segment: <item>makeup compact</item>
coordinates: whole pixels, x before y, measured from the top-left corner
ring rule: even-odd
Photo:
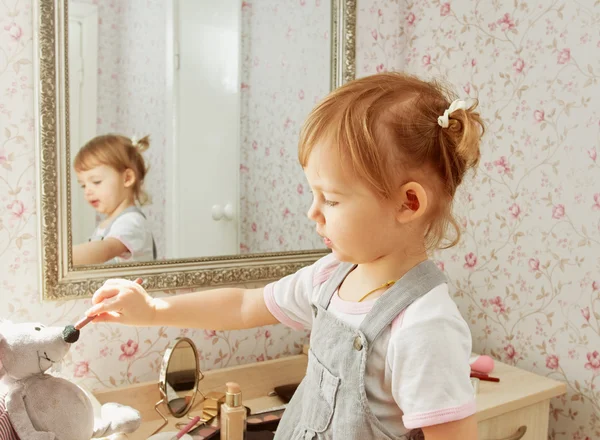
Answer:
[[[260,414],[251,414],[247,419],[247,432],[270,431],[274,431],[276,430],[285,410],[283,409],[278,409],[274,410],[258,413]]]

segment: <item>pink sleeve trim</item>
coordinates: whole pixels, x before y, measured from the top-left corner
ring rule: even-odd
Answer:
[[[422,413],[403,416],[403,422],[405,427],[409,429],[413,429],[446,423],[463,419],[475,414],[476,410],[476,403],[474,399],[472,401],[461,406]]]
[[[332,254],[330,254],[323,259],[325,263],[323,267],[316,271],[313,278],[313,287],[320,285],[327,281],[339,265],[341,263],[336,259],[334,258]]]
[[[304,325],[293,320],[286,315],[281,309],[277,303],[275,299],[274,292],[274,282],[265,286],[264,291],[264,298],[265,304],[272,315],[279,321],[283,324],[295,330],[300,330],[304,329]]]
[[[132,257],[134,253],[133,249],[133,245],[125,239],[120,236],[116,235],[110,235],[104,238],[113,238],[121,242],[128,250],[128,252],[126,252],[118,256],[117,257],[125,259],[128,259]]]

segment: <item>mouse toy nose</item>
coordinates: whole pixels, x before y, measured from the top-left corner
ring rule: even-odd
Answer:
[[[68,343],[72,344],[78,341],[81,332],[72,325],[69,325],[64,328],[63,333],[63,340]]]

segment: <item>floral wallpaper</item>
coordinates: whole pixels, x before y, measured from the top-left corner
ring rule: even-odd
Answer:
[[[33,48],[32,43],[33,29],[32,2],[28,0],[17,0],[9,3],[0,1],[0,145],[0,291],[0,319],[11,319],[15,321],[38,321],[48,325],[66,325],[79,319],[91,303],[88,299],[59,302],[40,302],[38,267],[35,158],[34,143]],[[154,328],[137,328],[103,325],[85,327],[79,342],[75,344],[59,371],[61,375],[71,378],[90,389],[96,389],[155,380],[165,348],[176,336],[185,335],[193,339],[199,348],[201,368],[205,370],[270,359],[301,352],[301,346],[307,339],[307,332],[295,332],[281,325],[242,331],[221,332],[184,329]],[[145,124],[149,118],[164,126],[165,121],[150,113],[136,115],[120,102],[109,101],[103,108],[118,106],[122,120],[100,121],[104,128],[112,130],[125,120]],[[126,85],[147,87],[150,80],[137,70],[138,66],[129,65],[130,69],[124,84],[107,82],[105,89],[119,86],[124,91]],[[119,65],[127,62],[113,53],[100,51],[104,57],[103,72],[112,78]],[[128,7],[118,2],[105,2],[100,9],[101,17],[106,11],[102,8],[122,8],[121,12],[133,15]],[[147,97],[147,105],[161,106]],[[126,24],[137,30],[135,20]],[[147,13],[156,19],[156,9]],[[148,65],[145,58],[138,68]],[[158,2],[143,2],[155,7]],[[158,42],[147,42],[147,48]],[[107,110],[106,115],[113,115]]]
[[[600,2],[592,0],[571,2],[565,0],[500,2],[488,0],[475,2],[427,0],[405,2],[385,1],[360,1],[357,70],[361,76],[385,70],[403,70],[426,77],[446,78],[461,97],[480,98],[480,109],[488,124],[478,173],[462,188],[456,209],[464,228],[463,240],[456,248],[438,253],[437,258],[451,280],[454,297],[472,329],[475,350],[530,371],[567,383],[568,395],[551,401],[550,438],[580,440],[600,438],[600,396],[598,390],[600,371],[600,164],[598,157],[600,133],[600,106],[592,100],[600,95],[600,36],[599,32]]]
[[[599,167],[600,109],[591,99],[599,95],[600,57],[596,56],[600,47],[600,4],[596,0],[525,2],[415,0],[411,2],[366,0],[358,2],[357,69],[360,76],[388,69],[446,78],[463,97],[477,97],[488,125],[481,166],[459,195],[456,209],[465,231],[460,245],[435,256],[451,280],[453,294],[473,332],[475,349],[517,366],[567,383],[568,395],[552,401],[550,439],[586,440],[600,437],[600,397],[597,390],[600,373],[600,209]],[[18,0],[0,3],[0,236],[0,316],[20,321],[37,320],[61,326],[78,318],[90,302],[86,300],[41,304],[38,288],[32,73],[32,13],[30,0]],[[170,340],[181,333],[191,336],[199,346],[205,370],[296,353],[305,336],[278,326],[238,332],[193,331],[158,328],[131,328],[99,325],[87,327],[61,372],[94,389],[155,379],[162,352]],[[256,142],[256,155],[267,157],[267,136],[259,137],[258,124],[271,131],[283,130],[281,114],[290,111],[288,129],[297,131],[302,117],[280,104],[283,97],[299,97],[288,102],[299,105],[300,89],[291,86],[270,96],[276,106],[249,107],[246,146]],[[300,0],[284,14],[278,8],[273,41],[283,40],[296,29],[296,14],[323,6],[325,1]],[[284,74],[277,70],[298,59],[275,50],[270,61],[265,50],[256,60],[244,59],[245,67],[257,62],[277,85]],[[261,1],[243,2],[245,22],[266,21],[265,13],[274,12]],[[267,179],[253,190],[285,203],[285,186],[270,184]],[[297,188],[304,184],[291,169],[283,168],[276,178]],[[264,94],[249,70],[241,87],[253,87]],[[258,44],[259,37],[246,37],[245,44]],[[279,155],[281,146],[271,146],[268,154]],[[316,91],[303,99],[315,101],[321,94]],[[249,150],[243,159],[251,165]]]
[[[263,0],[242,3],[242,73],[240,199],[240,252],[245,253],[284,251],[324,248],[322,240],[315,232],[314,225],[306,216],[311,196],[297,158],[297,141],[302,123],[315,104],[328,93],[330,86],[330,27],[331,3],[327,0],[287,2],[284,8],[280,0]]]

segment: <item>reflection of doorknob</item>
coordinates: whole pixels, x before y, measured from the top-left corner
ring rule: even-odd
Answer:
[[[233,206],[227,203],[224,208],[220,205],[213,205],[212,210],[212,218],[216,221],[220,221],[224,216],[226,220],[232,220],[234,215]]]

